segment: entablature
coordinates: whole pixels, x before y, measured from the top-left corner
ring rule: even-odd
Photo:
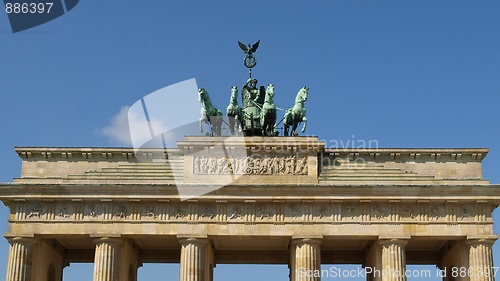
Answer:
[[[89,184],[149,183],[162,184],[193,184],[216,183],[222,185],[232,184],[242,186],[259,184],[313,184],[342,186],[347,185],[452,185],[489,185],[488,181],[483,179],[481,162],[488,152],[485,148],[395,148],[343,149],[325,148],[325,142],[320,141],[315,137],[265,137],[234,138],[210,137],[186,137],[183,141],[178,142],[178,147],[165,149],[99,148],[77,147],[71,148],[17,147],[16,151],[23,160],[21,177],[13,180],[17,183]]]

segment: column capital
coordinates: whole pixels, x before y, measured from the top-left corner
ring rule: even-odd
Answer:
[[[485,245],[492,246],[498,238],[498,236],[493,236],[495,237],[467,237],[466,244],[471,246],[476,245]]]
[[[194,237],[178,237],[178,240],[181,245],[191,244],[206,245],[209,243],[209,239],[205,237],[206,238]]]
[[[123,243],[123,241],[121,238],[111,237],[99,237],[101,238],[96,238],[92,241],[96,244],[100,244],[104,243],[109,244],[119,245]]]
[[[293,246],[305,244],[320,245],[321,245],[322,241],[322,238],[293,238],[292,236],[291,245]]]
[[[378,243],[382,246],[396,244],[394,245],[404,246],[408,243],[409,239],[410,238],[379,238]]]
[[[16,243],[20,243],[20,244],[32,246],[40,242],[40,239],[32,237],[22,237],[19,236],[15,237],[7,237],[8,242],[11,244]]]

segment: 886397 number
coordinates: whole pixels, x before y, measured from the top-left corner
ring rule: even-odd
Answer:
[[[6,13],[9,14],[13,13],[16,14],[35,14],[50,13],[52,7],[54,3],[6,3],[5,6]]]

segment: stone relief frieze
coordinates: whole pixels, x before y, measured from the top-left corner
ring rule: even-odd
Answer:
[[[404,207],[401,212],[401,215],[403,219],[408,219],[413,220],[417,219],[417,215],[418,215],[416,211],[415,212],[416,208],[413,206],[406,206],[408,207]]]
[[[30,208],[28,213],[27,218],[31,218],[40,219],[42,215],[43,205],[39,204],[36,204]]]
[[[460,220],[474,220],[475,216],[475,212],[473,206],[467,205],[466,206],[462,206],[459,211],[459,215],[458,216]]]
[[[99,216],[100,212],[97,211],[97,208],[95,204],[90,204],[86,207],[88,208],[88,212],[87,213],[89,217],[93,218],[97,218]]]
[[[215,218],[215,215],[212,206],[208,205],[203,205],[200,209],[200,213],[199,217],[205,219],[210,219],[210,220]]]
[[[273,209],[269,207],[262,205],[257,208],[257,215],[260,220],[272,220],[274,216],[273,212],[271,210]]]
[[[226,174],[257,175],[308,175],[308,170],[307,157],[298,157],[294,156],[285,156],[263,157],[256,156],[238,157],[210,156],[194,156],[193,161],[193,174],[198,175],[209,175],[213,174],[222,175]]]
[[[117,207],[117,211],[114,213],[114,217],[120,219],[124,219],[128,217],[127,213],[127,209],[124,205],[120,205]]]
[[[232,207],[228,208],[228,220],[243,220],[244,217],[242,216],[244,215],[243,210],[241,206],[230,206]]]
[[[297,220],[302,218],[302,214],[303,212],[300,204],[293,203],[289,205],[288,205],[285,211],[285,217],[292,220]]]
[[[58,218],[63,219],[67,219],[71,217],[71,216],[68,210],[68,207],[65,206],[60,208],[59,209],[57,216]]]
[[[322,219],[328,216],[328,209],[325,205],[321,205],[320,207],[315,210],[314,215],[316,218],[321,219]]]
[[[375,204],[377,205],[373,205],[372,212],[372,216],[377,219],[382,219],[387,218],[389,213],[386,206]]]
[[[155,206],[153,205],[149,205],[146,207],[145,216],[146,218],[155,219],[159,218],[158,217],[158,216],[155,211]]]
[[[17,207],[18,212],[26,215],[16,215],[16,220],[58,220],[62,221],[97,220],[150,220],[171,221],[192,220],[222,222],[274,222],[295,223],[304,221],[319,222],[339,221],[362,222],[366,221],[365,216],[371,216],[371,221],[388,222],[395,220],[406,222],[469,222],[480,221],[481,209],[472,204],[458,204],[453,206],[444,204],[431,204],[427,205],[411,204],[401,204],[396,210],[388,204],[378,202],[368,203],[349,202],[345,203],[284,202],[276,203],[262,203],[258,202],[233,203],[226,206],[227,202],[221,203],[202,203],[198,205],[162,202],[161,204],[144,202],[131,204],[120,202],[116,202],[63,203],[57,203],[33,202]]]
[[[357,216],[357,212],[356,207],[352,205],[348,205],[347,207],[346,205],[343,211],[343,218],[350,220],[354,220]]]
[[[430,220],[438,220],[443,219],[446,215],[446,209],[444,205],[439,205],[436,204],[429,206],[428,216]]]
[[[187,210],[181,206],[179,205],[175,205],[173,209],[173,215],[172,217],[176,220],[186,219],[187,217]]]

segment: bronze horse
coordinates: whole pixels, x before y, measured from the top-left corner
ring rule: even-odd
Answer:
[[[301,132],[304,133],[306,128],[307,121],[306,114],[306,110],[304,106],[305,102],[308,97],[308,90],[310,89],[305,86],[300,89],[296,96],[295,105],[291,108],[286,111],[284,118],[284,126],[285,130],[284,135],[287,136],[289,135],[289,127],[292,126],[292,129],[290,135],[293,136],[297,136],[296,130],[299,123],[303,122],[304,124]]]
[[[228,117],[229,126],[230,132],[231,135],[235,135],[240,134],[238,133],[242,131],[242,127],[241,123],[243,122],[242,113],[242,109],[239,107],[237,99],[238,93],[238,89],[235,85],[231,89],[231,93],[230,102],[227,108],[226,113]]]
[[[198,91],[199,98],[199,102],[202,103],[201,116],[199,120],[200,132],[203,133],[203,129],[202,124],[203,122],[207,123],[211,126],[212,132],[212,136],[221,136],[221,127],[223,120],[222,116],[222,112],[213,106],[210,98],[208,92],[204,88],[200,88]]]
[[[260,123],[262,131],[262,136],[275,136],[276,115],[276,107],[273,100],[274,94],[274,84],[268,84],[266,91],[264,103],[263,103],[260,114]]]

